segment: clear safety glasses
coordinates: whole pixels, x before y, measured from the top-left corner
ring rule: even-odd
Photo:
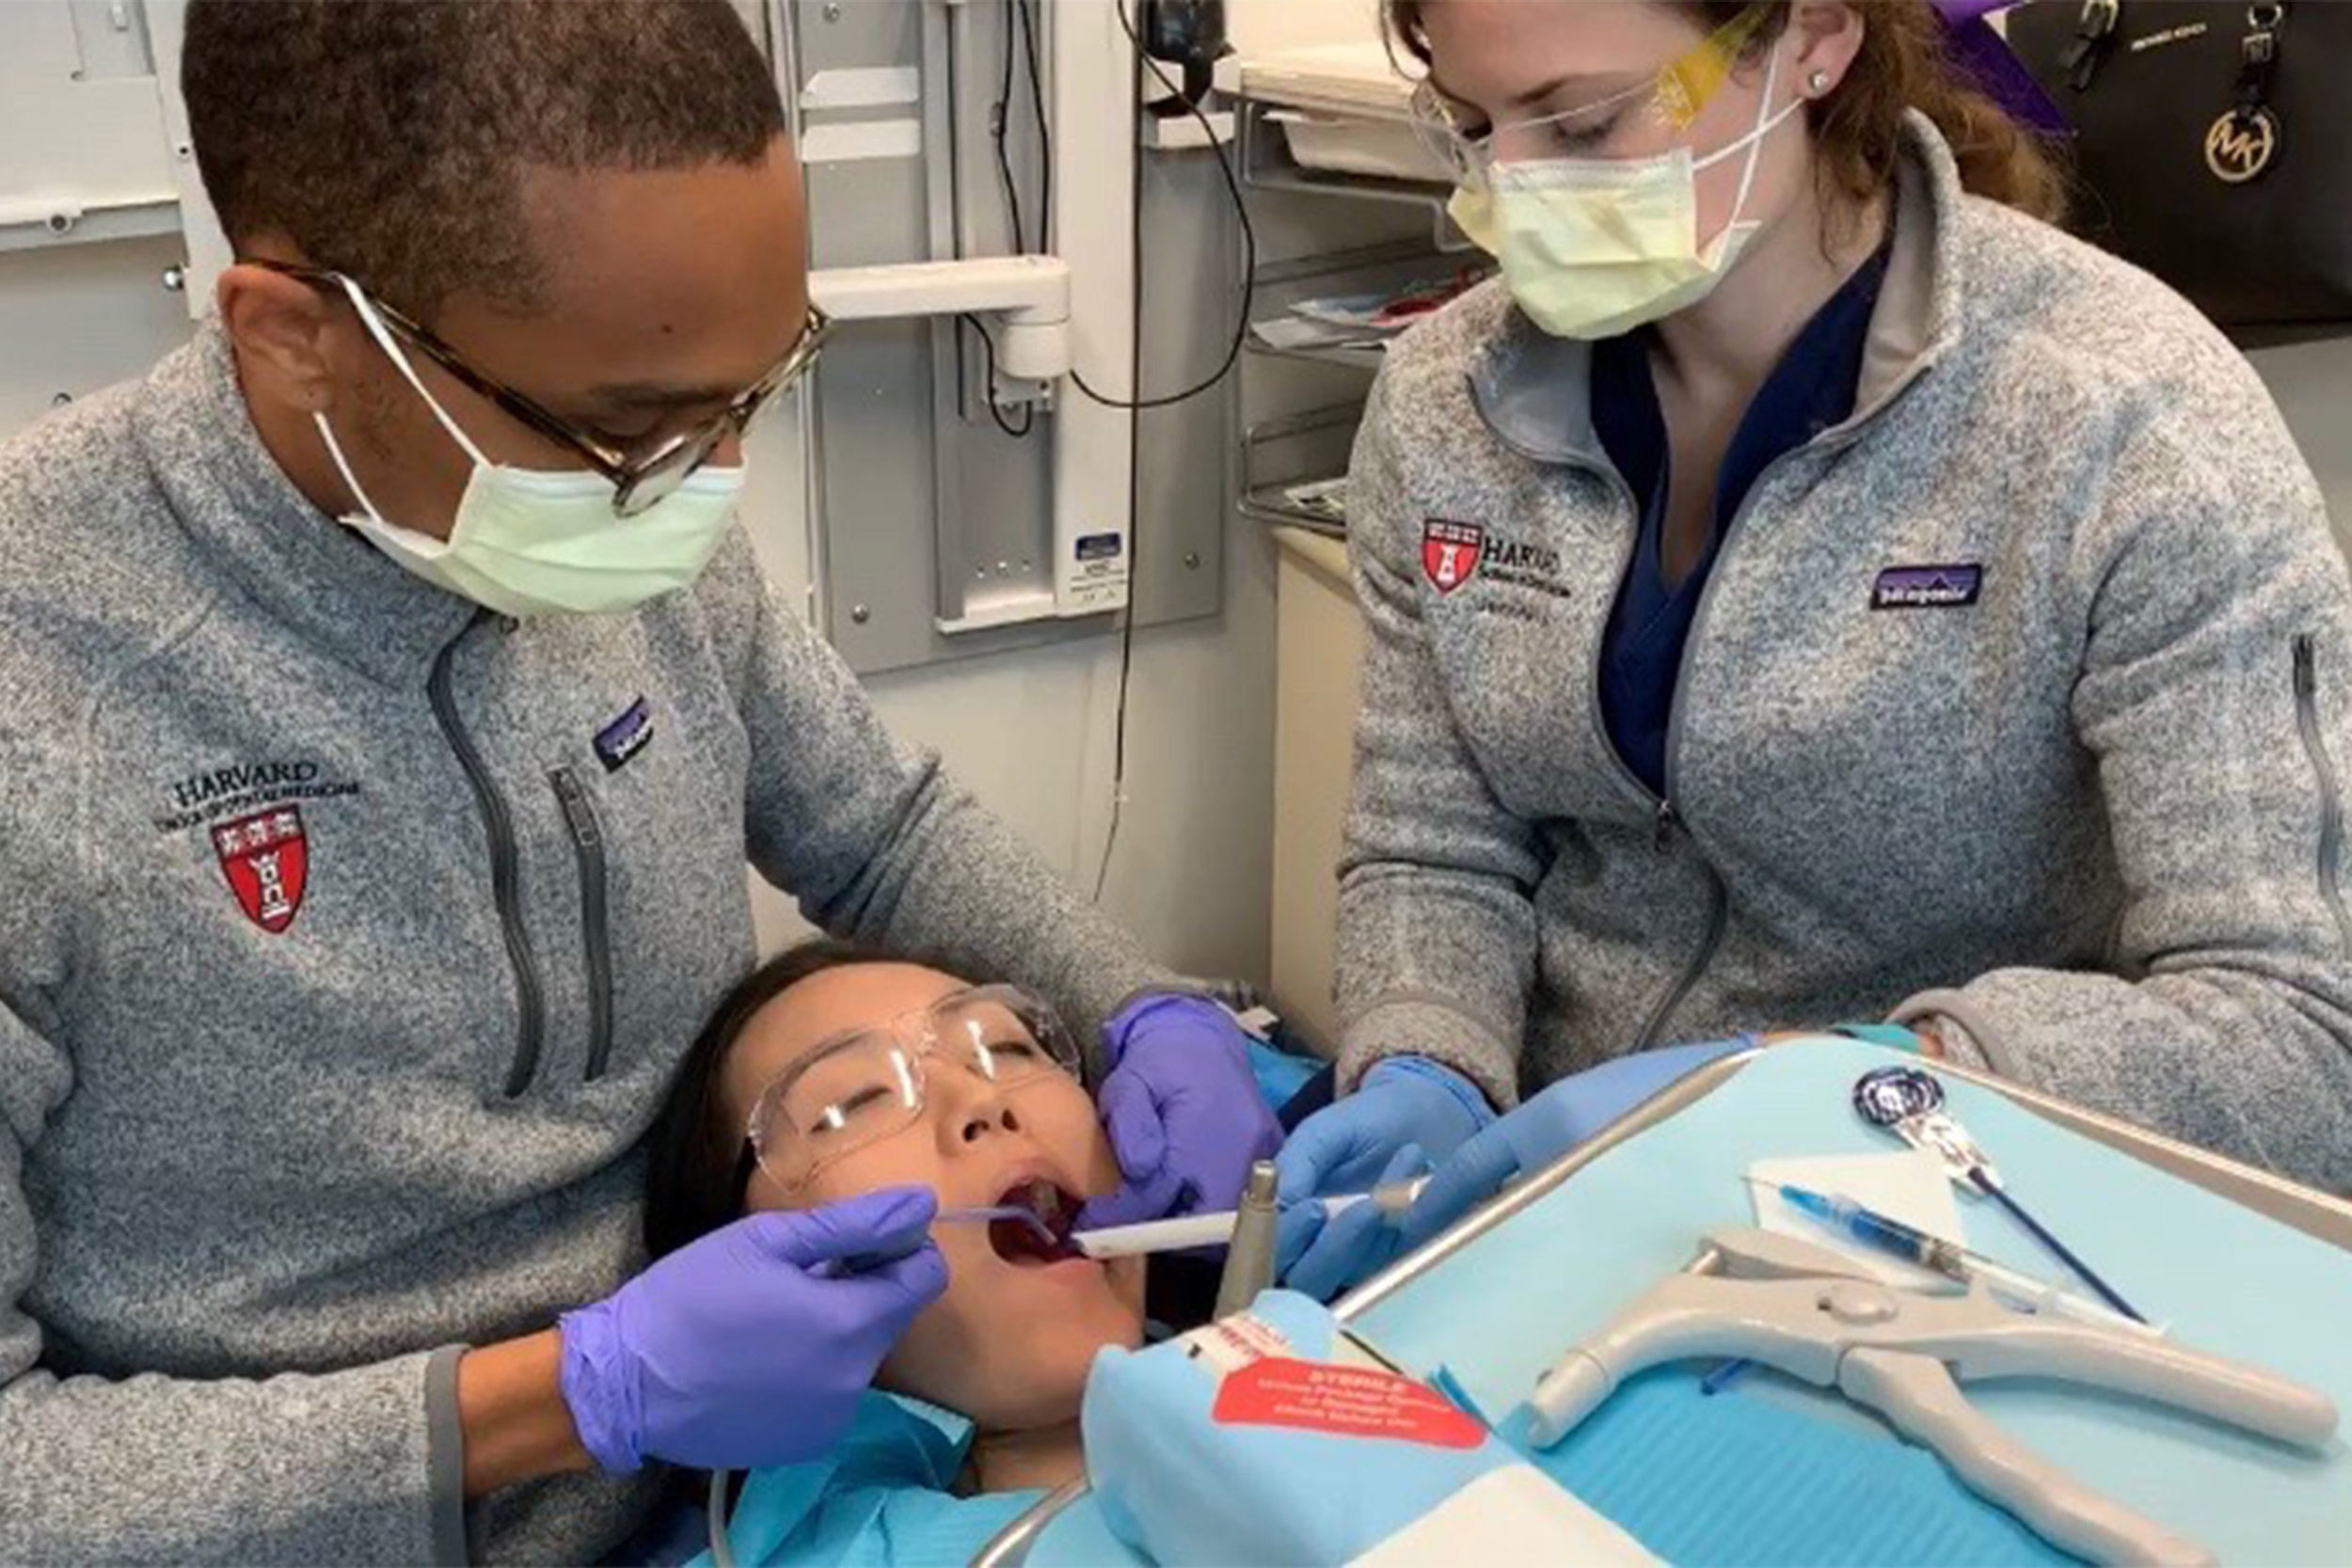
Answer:
[[[768,1085],[755,1102],[746,1135],[759,1168],[785,1190],[798,1188],[833,1162],[914,1126],[927,1103],[927,1061],[936,1060],[1007,1091],[1042,1080],[1079,1075],[1080,1056],[1071,1037],[1044,1002],[1016,986],[994,985],[956,991],[927,1007],[887,1022],[845,1033],[819,1045]]]
[[[1411,120],[1425,145],[1450,166],[1457,184],[1483,189],[1495,164],[1592,155],[1622,127],[1645,119],[1677,133],[1687,130],[1721,89],[1740,57],[1772,13],[1771,4],[1753,5],[1697,45],[1651,74],[1625,87],[1566,110],[1490,126],[1479,112],[1450,98],[1425,77],[1411,95]]]

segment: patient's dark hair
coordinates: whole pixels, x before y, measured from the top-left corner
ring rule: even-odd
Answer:
[[[196,0],[186,14],[181,79],[198,166],[229,240],[241,250],[262,235],[283,236],[311,263],[345,272],[411,314],[427,315],[449,294],[470,287],[523,310],[536,303],[548,261],[530,243],[519,198],[523,171],[668,170],[713,164],[759,165],[787,126],[774,76],[738,11],[723,0]]]
[[[648,1174],[644,1216],[644,1236],[650,1257],[660,1258],[739,1218],[754,1163],[743,1127],[727,1115],[721,1083],[728,1054],[754,1016],[767,1004],[805,980],[842,967],[923,961],[848,942],[819,940],[795,947],[766,962],[737,985],[718,1007],[683,1060],[669,1099],[648,1135]]]

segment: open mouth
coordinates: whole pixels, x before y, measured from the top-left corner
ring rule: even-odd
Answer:
[[[1020,1182],[998,1197],[997,1206],[1021,1210],[1026,1218],[1000,1218],[990,1223],[987,1232],[993,1248],[1002,1259],[1020,1267],[1039,1267],[1082,1256],[1069,1239],[1075,1223],[1078,1199],[1049,1180],[1039,1178]]]

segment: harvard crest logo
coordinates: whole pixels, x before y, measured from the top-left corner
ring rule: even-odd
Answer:
[[[1479,526],[1434,518],[1425,521],[1422,559],[1426,578],[1441,594],[1450,594],[1476,575],[1485,552],[1485,531]]]
[[[246,917],[267,933],[280,934],[291,925],[302,902],[307,881],[307,840],[299,806],[283,805],[213,828],[211,837],[224,873]]]

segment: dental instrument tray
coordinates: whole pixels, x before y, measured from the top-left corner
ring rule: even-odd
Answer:
[[[1534,1440],[1563,1429],[1530,1405],[1540,1377],[1579,1347],[1596,1344],[1694,1260],[1722,1283],[1672,1287],[1739,1304],[1760,1283],[1838,1274],[1843,1251],[1811,1247],[1801,1271],[1772,1239],[1752,1240],[1747,1172],[1756,1160],[1883,1153],[1889,1140],[1853,1114],[1850,1091],[1865,1072],[1918,1059],[1862,1041],[1820,1037],[1738,1054],[1702,1068],[1349,1296],[1335,1311],[1340,1324],[1377,1358],[1454,1392],[1534,1465],[1664,1560],[1683,1564],[2063,1564],[2081,1561],[1963,1481],[1939,1454],[1816,1379],[1774,1369],[1769,1357],[1719,1395],[1700,1391],[1719,1359],[1645,1358],[1549,1448]],[[1944,1063],[1931,1065],[1952,1105],[2055,1228],[2166,1331],[2162,1344],[2252,1366],[2352,1413],[2352,1204],[2048,1097]],[[2352,1566],[2352,1451],[2344,1434],[2284,1441],[2153,1399],[2038,1375],[1979,1380],[1954,1366],[1966,1390],[1963,1425],[1980,1444],[1962,1461],[2021,1452],[2050,1460],[2068,1484],[2228,1563]],[[1081,1482],[1048,1498],[976,1560],[984,1564],[1140,1563]],[[2018,1269],[2047,1273],[2046,1254],[1997,1205],[1968,1198],[1960,1243]],[[1966,1313],[1965,1297],[1894,1293],[1895,1312]]]

